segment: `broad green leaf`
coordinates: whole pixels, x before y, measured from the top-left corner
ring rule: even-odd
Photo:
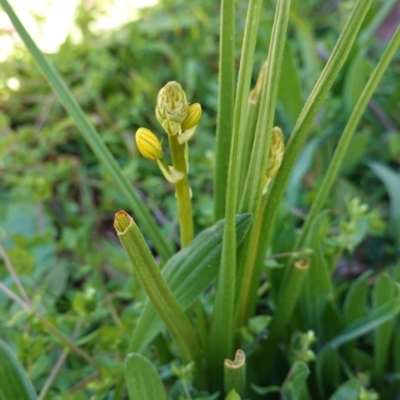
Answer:
[[[353,282],[350,287],[346,294],[344,305],[344,313],[346,324],[350,324],[351,323],[358,318],[362,316],[366,308],[367,296],[367,281],[371,274],[371,271],[366,271]]]
[[[358,396],[360,388],[360,385],[357,379],[352,379],[342,384],[339,388],[329,399],[330,400],[358,400],[359,398]]]
[[[339,382],[340,366],[340,361],[339,356],[337,350],[331,347],[328,347],[319,352],[316,361],[316,368],[317,382],[320,395],[321,398],[327,398],[327,394],[332,392],[337,387]]]
[[[222,238],[224,227],[224,220],[221,220],[211,227],[206,229],[199,234],[190,245],[180,251],[171,258],[162,269],[162,275],[181,306],[185,311],[196,299],[210,284],[216,276],[218,272],[222,246]],[[142,352],[147,344],[163,329],[164,325],[157,312],[150,302],[148,301],[139,320],[137,325],[134,330],[130,347],[130,351]],[[236,216],[237,244],[239,245],[246,235],[251,219],[251,214],[244,214]]]
[[[303,103],[300,80],[298,71],[299,70],[295,62],[292,50],[289,42],[287,42],[285,46],[282,65],[281,78],[279,83],[278,98],[278,105],[282,107],[284,116],[286,117],[290,129],[292,129],[303,107]]]
[[[310,372],[306,364],[302,361],[298,361],[293,364],[290,370],[288,376],[285,381],[282,387],[282,400],[301,400],[302,393],[305,388],[306,380]]]
[[[389,348],[394,327],[394,318],[380,325],[374,332],[374,375],[375,381],[378,386],[381,384],[388,360]],[[373,303],[373,307],[377,308],[398,296],[396,293],[396,289],[392,280],[387,274],[381,274],[376,281],[374,287],[372,294]]]
[[[311,225],[309,237],[305,244],[305,248],[313,248],[313,253],[310,258],[310,266],[307,274],[305,280],[300,301],[300,305],[304,315],[306,325],[308,329],[312,329],[317,332],[321,332],[321,317],[327,303],[330,294],[332,290],[332,286],[327,264],[321,248],[321,243],[320,226],[325,213],[321,213]]]
[[[396,298],[385,303],[378,307],[373,309],[368,315],[359,318],[349,325],[337,336],[328,342],[326,346],[338,347],[343,344],[375,329],[384,323],[390,320],[396,316],[400,310],[400,301],[398,293]]]
[[[130,400],[160,400],[167,399],[166,393],[164,389],[160,378],[154,366],[144,357],[135,353],[130,353],[125,360],[125,377]]]
[[[372,162],[368,164],[373,171],[384,184],[390,199],[390,209],[389,228],[389,232],[398,242],[400,237],[400,174],[396,172],[389,167],[383,164],[376,162]]]
[[[22,366],[9,347],[0,339],[0,400],[33,400],[37,398],[35,391]]]

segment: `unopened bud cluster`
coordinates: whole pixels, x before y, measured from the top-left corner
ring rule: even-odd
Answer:
[[[269,154],[268,165],[266,173],[263,194],[267,193],[268,186],[271,180],[276,176],[278,172],[283,159],[284,154],[285,150],[284,136],[282,130],[278,127],[274,127],[272,130],[272,134],[270,147]]]
[[[170,81],[160,91],[157,98],[157,104],[155,110],[155,114],[158,121],[162,126],[168,135],[173,136],[177,135],[178,144],[183,144],[188,142],[195,132],[198,123],[202,114],[202,109],[200,103],[189,104],[186,98],[186,94],[180,84],[174,81]],[[172,183],[177,183],[184,175],[167,164],[163,158],[163,152],[160,140],[149,129],[141,127],[136,133],[136,142],[139,152],[146,158],[157,160],[160,169],[166,179]]]

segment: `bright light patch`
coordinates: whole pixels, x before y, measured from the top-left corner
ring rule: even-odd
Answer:
[[[7,79],[6,84],[8,88],[14,91],[18,91],[20,88],[20,82],[16,77],[12,77]]]

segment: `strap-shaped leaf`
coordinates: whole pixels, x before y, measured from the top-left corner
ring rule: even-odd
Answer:
[[[166,400],[166,393],[164,389],[160,378],[154,366],[144,357],[135,353],[130,353],[125,360],[125,376],[130,400]]]
[[[339,335],[328,342],[325,346],[339,347],[341,345],[347,342],[371,331],[395,317],[400,311],[400,295],[397,294],[396,298],[386,302],[378,307],[373,309],[368,315],[362,316],[346,327]]]
[[[211,283],[216,276],[218,272],[222,246],[222,239],[225,221],[221,220],[211,227],[204,230],[197,236],[191,244],[180,251],[171,258],[162,269],[162,274],[169,287],[183,309],[187,309],[196,299]],[[153,338],[163,329],[164,325],[157,312],[151,303],[148,300],[143,312],[133,333],[130,350],[140,353]],[[251,214],[241,214],[236,217],[237,245],[244,239],[251,221]]]
[[[0,339],[0,400],[33,400],[37,398],[35,391],[22,366],[9,347]]]

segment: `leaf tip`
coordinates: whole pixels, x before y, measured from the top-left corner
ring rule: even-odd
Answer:
[[[126,232],[126,231],[130,226],[132,224],[133,220],[125,211],[121,210],[115,214],[114,223],[114,227],[118,234],[122,234]]]

